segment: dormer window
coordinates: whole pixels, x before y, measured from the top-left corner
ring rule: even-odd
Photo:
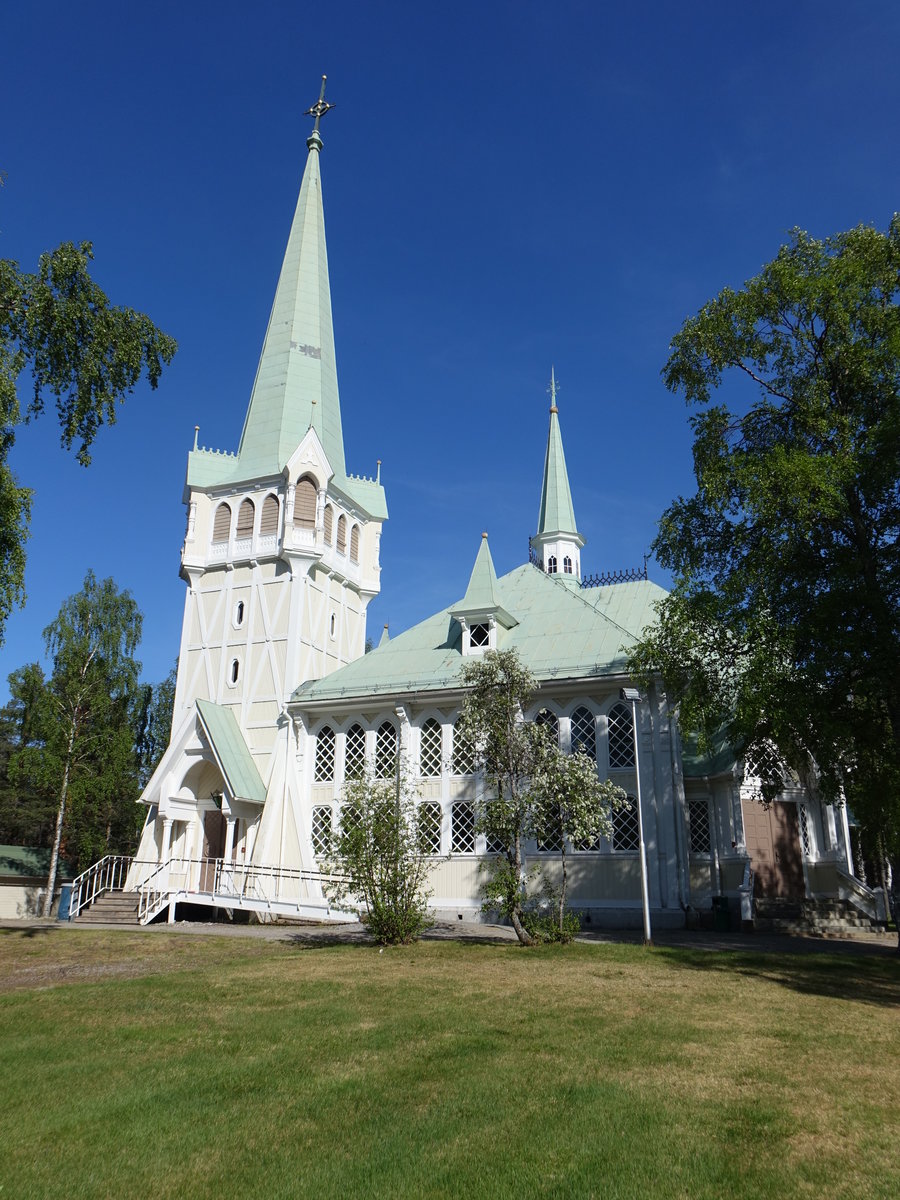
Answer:
[[[470,627],[470,646],[473,650],[489,648],[490,643],[490,627],[488,623],[478,623]]]

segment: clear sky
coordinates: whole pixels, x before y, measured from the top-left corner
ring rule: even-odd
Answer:
[[[68,239],[94,241],[96,277],[114,301],[143,310],[179,341],[179,353],[155,393],[141,387],[98,438],[88,471],[60,450],[51,415],[21,432],[11,460],[20,480],[35,489],[25,608],[11,618],[0,654],[0,676],[42,654],[41,632],[90,567],[131,590],[144,613],[143,673],[150,682],[164,677],[177,654],[185,587],[177,573],[186,520],[181,491],[195,423],[206,446],[236,451],[306,155],[307,117],[324,71],[335,110],[323,120],[322,172],[347,470],[370,475],[380,457],[390,513],[382,541],[382,595],[370,606],[369,633],[377,640],[386,620],[394,633],[461,597],[484,528],[500,574],[524,561],[537,518],[552,363],[560,383],[560,418],[587,573],[640,565],[664,506],[691,485],[689,412],[660,382],[669,340],[684,320],[725,285],[738,286],[774,255],[794,225],[821,237],[864,221],[884,229],[900,201],[900,4],[889,2],[628,3],[504,0],[413,3],[198,0],[139,4],[31,0],[0,5],[4,100],[0,161],[0,254],[32,269],[40,252]]]

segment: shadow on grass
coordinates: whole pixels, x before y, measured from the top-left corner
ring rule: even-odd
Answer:
[[[22,938],[33,938],[41,935],[53,933],[58,931],[57,925],[53,924],[46,925],[31,925],[24,927],[0,926],[0,934],[6,936],[10,936]]]
[[[672,947],[659,947],[653,952],[674,967],[682,970],[731,975],[740,978],[768,981],[804,994],[848,1000],[885,1007],[900,1007],[900,960],[896,957],[850,956],[825,952],[813,954],[792,954],[737,952],[714,952]]]

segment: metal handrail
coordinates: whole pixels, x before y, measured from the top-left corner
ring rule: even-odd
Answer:
[[[91,904],[105,892],[122,889],[132,866],[155,866],[153,862],[137,860],[130,856],[114,855],[107,855],[82,873],[73,881],[68,920],[74,920],[80,912]]]

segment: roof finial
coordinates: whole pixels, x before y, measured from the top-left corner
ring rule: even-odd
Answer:
[[[559,389],[555,379],[555,369],[551,365],[551,378],[550,385],[547,390],[548,393],[551,397],[551,404],[550,413],[558,413],[557,401],[557,396]]]
[[[320,120],[335,104],[325,101],[324,96],[327,76],[323,74],[319,100],[303,114],[314,116],[315,120],[313,131],[307,141],[308,149],[316,148],[320,149],[323,143],[319,131]]]
[[[198,449],[199,425],[195,425],[194,430],[194,443],[193,448],[195,451]]]

